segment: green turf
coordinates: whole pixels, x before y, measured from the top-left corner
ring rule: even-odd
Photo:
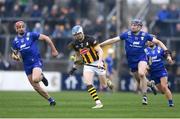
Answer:
[[[163,117],[167,118],[172,117],[180,117],[180,94],[174,94],[175,107],[171,108],[167,106],[167,102],[163,95],[159,94],[155,96],[151,94],[148,95],[149,99],[149,104],[146,106],[141,105],[141,100],[139,95],[132,93],[112,93],[114,94],[106,93],[100,93],[99,95],[104,105],[104,109],[91,109],[91,107],[95,105],[91,98],[87,92],[63,92],[51,93],[52,96],[56,98],[57,104],[54,108],[49,107],[49,105],[47,101],[40,97],[37,93],[33,92],[0,92],[0,118],[4,117],[8,118],[13,117],[19,118],[21,117],[25,118],[26,117],[40,117],[51,118],[56,117],[73,118],[73,117],[77,118],[81,117],[88,118],[98,117],[105,118],[111,118],[109,117],[120,118],[127,117],[132,118],[136,117],[139,118],[143,117],[154,118],[154,117],[158,118]]]

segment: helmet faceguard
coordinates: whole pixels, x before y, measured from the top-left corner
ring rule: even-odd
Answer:
[[[77,25],[73,27],[72,30],[72,34],[75,40],[83,40],[84,38],[83,28],[79,25]]]
[[[137,33],[141,30],[143,25],[141,20],[139,19],[135,19],[131,21],[131,30],[133,33]]]
[[[141,26],[143,26],[142,20],[138,19],[135,19],[131,21],[131,26],[133,24],[139,26],[143,27]]]

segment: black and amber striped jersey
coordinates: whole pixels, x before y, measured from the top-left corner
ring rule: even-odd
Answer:
[[[80,41],[78,40],[74,40],[74,41],[70,43],[69,47],[73,48],[77,53],[78,51],[81,56],[84,62],[84,63],[88,64],[93,62],[99,60],[99,57],[97,51],[95,50],[95,46],[96,46],[100,43],[92,37],[87,35],[85,35],[84,40]]]

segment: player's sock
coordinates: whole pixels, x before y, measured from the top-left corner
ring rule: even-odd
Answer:
[[[56,104],[55,100],[54,100],[51,96],[48,100],[50,104],[50,106],[55,106]]]
[[[41,74],[42,76],[42,80],[41,80],[45,86],[48,86],[48,81],[45,77],[43,73]]]
[[[97,94],[97,92],[95,88],[91,85],[89,85],[87,86],[88,90],[89,94],[90,94],[96,103],[97,105],[97,103],[101,103]]]
[[[147,105],[148,104],[147,97],[144,93],[142,100],[142,104],[144,105]]]
[[[54,102],[55,100],[51,97],[47,100],[50,102]]]
[[[173,100],[168,100],[169,107],[173,107],[174,105]]]

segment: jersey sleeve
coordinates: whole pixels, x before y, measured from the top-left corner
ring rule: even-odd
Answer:
[[[89,38],[89,42],[91,46],[95,46],[99,44],[99,43],[95,38],[91,37]]]
[[[38,40],[40,35],[40,34],[35,32],[31,32],[31,36],[33,40],[34,41]]]
[[[15,40],[14,39],[11,46],[13,49],[14,50],[18,50]]]
[[[68,49],[77,51],[79,50],[75,47],[75,43],[74,42],[70,42],[68,45]]]
[[[128,36],[126,32],[125,33],[119,34],[119,38],[122,40],[125,40],[127,37]]]

